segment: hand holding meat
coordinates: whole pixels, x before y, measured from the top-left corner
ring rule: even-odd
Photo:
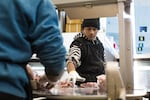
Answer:
[[[85,78],[81,77],[76,71],[73,71],[69,72],[69,74],[67,80],[68,82],[71,81],[74,83],[76,83],[76,81],[79,81],[84,82],[85,80]]]
[[[37,82],[39,89],[49,89],[53,88],[56,84],[57,82],[50,81],[47,77],[46,75],[42,75],[42,77],[41,75],[39,80],[37,80]]]
[[[102,74],[102,75],[97,76],[97,82],[100,89],[105,90],[106,90],[106,75]]]

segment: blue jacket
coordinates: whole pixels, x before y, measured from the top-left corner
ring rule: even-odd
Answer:
[[[0,92],[4,92],[12,94],[18,96],[22,97],[26,97],[26,92],[25,94],[24,86],[29,83],[29,81],[25,72],[20,63],[25,63],[29,61],[33,53],[36,53],[40,59],[42,64],[45,66],[46,71],[48,75],[56,75],[62,71],[64,69],[65,61],[66,50],[63,45],[63,41],[62,36],[59,29],[58,21],[58,17],[55,9],[53,4],[52,4],[51,0],[1,0],[0,3]]]

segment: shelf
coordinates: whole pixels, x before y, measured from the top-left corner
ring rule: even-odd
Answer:
[[[104,17],[113,16],[117,16],[118,10],[118,2],[124,2],[125,5],[129,5],[131,0],[75,0],[73,1],[69,0],[52,0],[54,3],[57,9],[66,11],[66,12],[68,15],[70,19],[76,19],[89,18]]]

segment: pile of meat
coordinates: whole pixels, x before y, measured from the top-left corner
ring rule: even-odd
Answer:
[[[80,84],[80,86],[78,87],[84,88],[88,88],[92,87],[93,88],[97,88],[98,86],[97,82],[89,82],[85,83]],[[58,83],[59,87],[62,88],[69,88],[72,87],[70,88],[74,87],[73,83],[72,82],[62,81]]]

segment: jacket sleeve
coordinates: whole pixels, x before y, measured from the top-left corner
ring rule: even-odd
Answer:
[[[32,45],[31,44],[33,52],[37,54],[37,55],[40,59],[41,63],[45,66],[45,71],[47,75],[57,75],[62,71],[64,70],[65,64],[66,49],[65,48],[63,45],[63,40],[62,35],[60,32],[58,21],[58,17],[55,9],[53,4],[52,4],[51,0],[36,0],[37,2],[39,1],[39,3],[36,8],[38,9],[36,11],[35,9],[36,16],[33,18],[31,19],[34,19],[32,26],[30,37],[30,38]]]
[[[72,63],[76,66],[74,67],[77,67],[81,65],[81,51],[78,45],[76,44],[71,44],[67,57],[67,63],[72,62],[74,62]]]

